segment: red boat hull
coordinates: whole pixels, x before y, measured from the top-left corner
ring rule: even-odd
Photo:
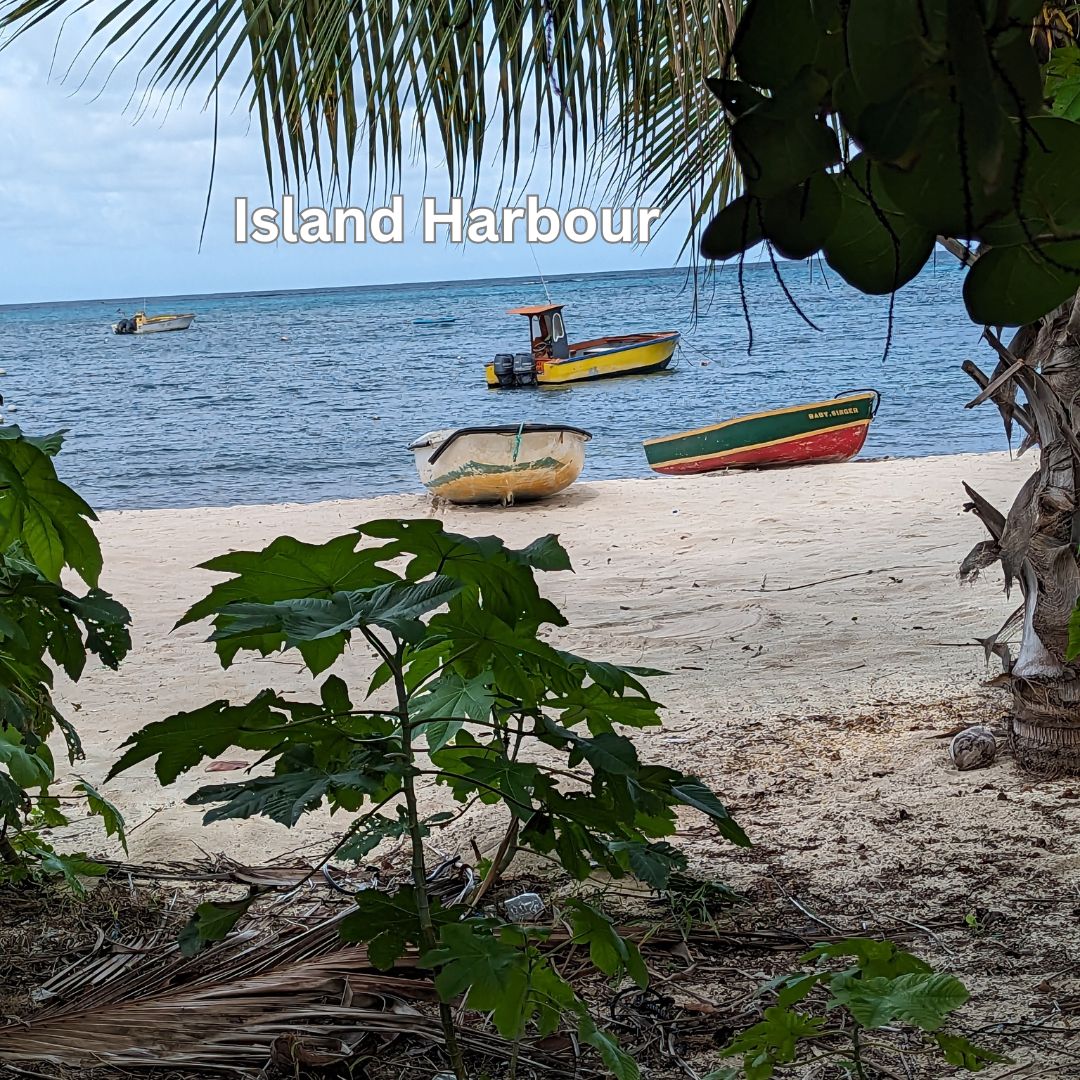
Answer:
[[[848,461],[857,455],[865,443],[870,421],[862,422],[795,437],[772,444],[725,452],[691,461],[675,461],[651,466],[656,472],[673,475],[697,474],[732,468],[761,468],[811,464],[838,463]]]

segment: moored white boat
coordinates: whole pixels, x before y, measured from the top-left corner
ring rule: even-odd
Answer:
[[[506,505],[548,497],[568,487],[581,474],[585,457],[585,443],[592,437],[587,431],[562,425],[520,424],[516,425],[446,429],[425,434],[411,444],[421,481],[432,494],[455,503],[499,503]]]
[[[195,314],[166,314],[154,316],[148,316],[143,312],[139,312],[131,319],[121,318],[112,328],[115,334],[121,335],[130,334],[145,334],[170,331],[186,330],[195,318]]]

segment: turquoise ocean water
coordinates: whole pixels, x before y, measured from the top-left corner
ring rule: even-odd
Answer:
[[[897,296],[891,351],[883,363],[888,302],[851,291],[830,271],[792,263],[781,268],[785,284],[819,330],[809,327],[790,306],[768,265],[747,267],[743,277],[754,337],[750,353],[735,267],[698,286],[696,321],[693,291],[683,270],[548,278],[552,298],[564,304],[571,341],[613,333],[678,329],[685,341],[670,372],[539,391],[488,391],[482,366],[495,352],[528,350],[525,319],[504,314],[508,307],[545,301],[544,284],[536,278],[243,295],[149,298],[149,311],[195,311],[199,316],[189,332],[118,338],[109,330],[119,308],[131,315],[143,298],[0,308],[0,392],[17,410],[4,415],[33,434],[69,428],[69,441],[57,467],[98,509],[311,501],[420,490],[407,443],[429,429],[482,423],[565,422],[593,432],[583,480],[649,475],[640,440],[694,427],[746,412],[810,400],[851,389],[876,387],[884,401],[862,456],[923,455],[1004,449],[1004,436],[993,406],[962,409],[977,389],[958,367],[970,355],[986,369],[994,364],[961,306],[962,272],[949,256],[941,256]],[[413,325],[413,318],[444,313],[457,316],[453,327],[427,329]]]

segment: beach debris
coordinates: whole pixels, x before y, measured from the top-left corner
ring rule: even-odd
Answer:
[[[967,728],[955,735],[950,744],[949,751],[950,758],[957,769],[964,771],[987,766],[994,762],[996,754],[996,739],[991,729],[984,725],[976,725]]]
[[[504,907],[507,917],[513,921],[519,923],[533,921],[542,916],[545,911],[545,904],[542,898],[535,892],[525,892],[504,902]]]

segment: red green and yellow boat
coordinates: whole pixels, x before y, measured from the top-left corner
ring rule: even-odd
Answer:
[[[706,427],[646,440],[644,446],[648,463],[653,470],[667,474],[691,474],[733,468],[790,466],[800,464],[844,462],[851,459],[861,451],[881,397],[876,390],[862,390],[827,400],[746,415]]]

